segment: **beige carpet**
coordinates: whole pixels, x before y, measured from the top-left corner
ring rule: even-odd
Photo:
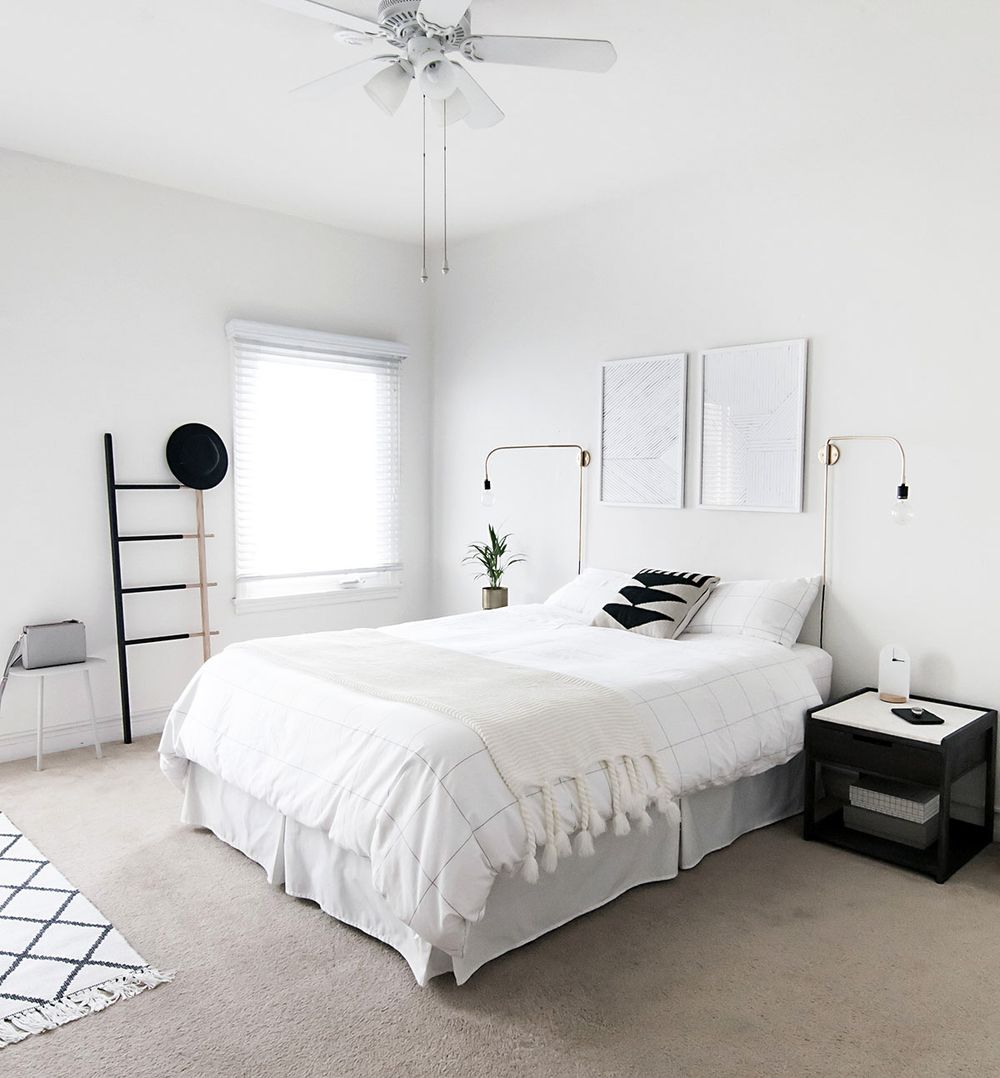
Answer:
[[[670,883],[647,886],[480,971],[463,989],[442,978],[421,990],[395,952],[268,886],[260,869],[206,833],[179,824],[179,795],[158,773],[154,739],[111,748],[102,762],[85,750],[47,757],[48,769],[37,776],[30,761],[0,766],[0,806],[104,912],[151,963],[180,970],[176,981],[76,1023],[0,1051],[3,1078],[85,1078],[100,1075],[284,1076],[541,1076],[858,1076],[874,1078],[1000,1074],[1000,857],[995,846],[942,887],[912,874],[801,840],[794,820],[748,836]]]

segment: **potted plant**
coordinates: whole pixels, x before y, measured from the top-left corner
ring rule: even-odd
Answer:
[[[467,555],[463,560],[463,564],[475,564],[482,569],[474,579],[488,579],[490,585],[482,588],[482,604],[484,610],[503,608],[508,605],[508,589],[500,585],[504,574],[511,565],[527,560],[520,554],[508,554],[508,542],[510,534],[499,535],[493,526],[488,525],[489,540],[487,544],[470,544]]]

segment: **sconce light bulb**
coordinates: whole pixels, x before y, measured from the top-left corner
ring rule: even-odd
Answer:
[[[896,498],[893,502],[890,511],[890,515],[893,521],[898,525],[903,526],[909,524],[914,519],[915,514],[911,506],[909,498],[903,499]]]
[[[484,489],[481,496],[481,502],[483,506],[487,508],[495,506],[495,497],[491,489]]]

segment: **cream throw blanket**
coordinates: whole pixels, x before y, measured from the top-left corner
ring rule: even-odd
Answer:
[[[518,801],[527,836],[522,873],[530,882],[538,878],[537,846],[544,837],[543,866],[550,872],[573,849],[556,810],[553,788],[562,779],[575,783],[576,851],[585,856],[593,852],[593,837],[606,831],[606,821],[593,809],[585,774],[597,766],[604,768],[611,794],[611,823],[616,835],[630,832],[629,814],[643,831],[652,823],[646,810],[651,801],[664,813],[671,797],[665,776],[641,718],[628,698],[612,689],[568,675],[515,665],[402,639],[374,630],[358,629],[284,641],[278,638],[246,645],[281,664],[330,681],[358,693],[433,710],[463,723],[481,737],[500,775]],[[535,793],[541,794],[545,835],[536,835],[526,800]],[[647,789],[639,763],[645,756],[658,783],[654,790]]]

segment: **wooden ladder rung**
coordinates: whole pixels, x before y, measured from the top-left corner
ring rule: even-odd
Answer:
[[[159,592],[181,590],[200,589],[201,585],[197,582],[193,583],[184,583],[128,587],[122,587],[122,594],[131,594]],[[206,582],[205,587],[216,587],[218,582]]]
[[[177,640],[200,638],[206,635],[203,631],[193,632],[127,639],[123,642],[128,646]],[[213,630],[207,635],[212,636],[219,636],[219,630]]]
[[[116,483],[114,485],[114,490],[178,490],[183,488],[183,485],[179,483]]]
[[[162,541],[193,539],[199,538],[197,533],[169,533],[165,534],[129,535],[118,535],[118,542],[122,543],[127,542]],[[214,533],[206,533],[202,538],[215,538]]]

